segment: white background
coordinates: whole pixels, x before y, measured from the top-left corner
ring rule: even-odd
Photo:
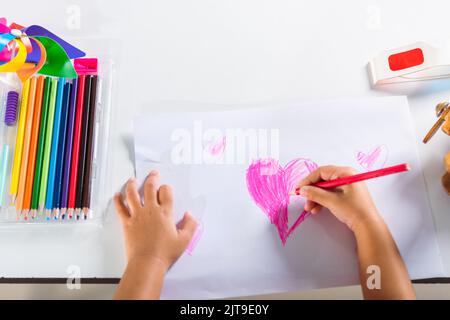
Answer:
[[[119,190],[123,182],[133,174],[132,118],[137,111],[154,106],[156,101],[172,100],[217,103],[238,103],[295,100],[313,100],[326,98],[382,96],[393,94],[408,94],[417,132],[417,137],[446,271],[450,275],[450,199],[440,187],[440,178],[443,173],[442,157],[450,148],[450,139],[439,132],[428,145],[419,144],[421,139],[435,119],[434,104],[449,98],[450,80],[444,80],[404,86],[392,86],[383,90],[371,90],[365,68],[369,58],[382,50],[424,40],[439,45],[450,44],[447,17],[450,7],[449,1],[307,1],[244,0],[226,1],[199,0],[195,1],[170,0],[162,1],[33,1],[29,0],[18,3],[9,1],[2,4],[2,15],[25,25],[41,24],[95,54],[110,54],[116,63],[116,78],[111,153],[112,190]],[[8,277],[66,277],[68,265],[79,265],[83,277],[119,277],[125,265],[120,228],[112,208],[108,208],[108,218],[103,229],[79,227],[69,229],[45,227],[0,231],[0,250],[1,254],[0,275]]]

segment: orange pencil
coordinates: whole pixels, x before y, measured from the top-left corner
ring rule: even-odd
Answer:
[[[25,190],[23,204],[22,209],[26,212],[30,210],[31,206],[31,200],[33,189],[33,181],[35,168],[35,164],[37,151],[37,147],[39,135],[40,123],[41,111],[45,77],[39,77],[37,83],[34,112],[33,116],[31,136],[29,151],[28,164],[26,174],[27,177],[25,185]],[[35,216],[33,213],[31,216],[33,219]]]
[[[16,209],[19,219],[22,213],[25,188],[28,162],[29,150],[33,120],[34,107],[35,103],[36,89],[37,83],[37,79],[38,78],[34,77],[31,79],[26,118],[23,147],[22,156],[19,177],[19,183],[17,196],[16,203]]]

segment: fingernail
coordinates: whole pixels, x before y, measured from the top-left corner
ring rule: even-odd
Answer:
[[[298,195],[300,195],[300,187],[297,187],[295,190],[295,194]]]
[[[150,173],[150,175],[154,176],[152,175],[156,175],[159,173],[155,170],[152,170]]]
[[[301,188],[300,193],[302,196],[306,196],[310,188],[306,186]]]

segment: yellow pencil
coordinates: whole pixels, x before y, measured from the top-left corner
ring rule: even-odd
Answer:
[[[12,201],[14,205],[17,194],[19,179],[19,175],[21,164],[23,141],[28,103],[29,90],[30,84],[30,80],[27,80],[23,85],[21,102],[19,119],[18,124],[17,136],[14,155],[14,159],[11,177],[10,193]]]
[[[33,77],[31,80],[29,94],[28,99],[28,103],[25,128],[23,138],[23,142],[20,171],[19,176],[19,182],[17,195],[16,202],[16,209],[19,214],[22,210],[27,174],[28,158],[29,154],[30,144],[32,129],[34,109],[35,103],[37,83],[37,78]],[[24,217],[26,217],[28,212],[26,212]]]

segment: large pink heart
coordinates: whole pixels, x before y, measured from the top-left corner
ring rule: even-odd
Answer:
[[[279,162],[271,158],[266,159],[261,159],[254,161],[248,168],[246,177],[248,190],[253,200],[264,212],[269,218],[271,223],[276,226],[281,240],[284,245],[290,235],[304,220],[308,214],[305,210],[300,214],[293,224],[289,227],[288,208],[290,201],[289,193],[295,189],[297,183],[318,167],[316,163],[308,159],[301,158],[290,161],[284,168],[280,166]]]

